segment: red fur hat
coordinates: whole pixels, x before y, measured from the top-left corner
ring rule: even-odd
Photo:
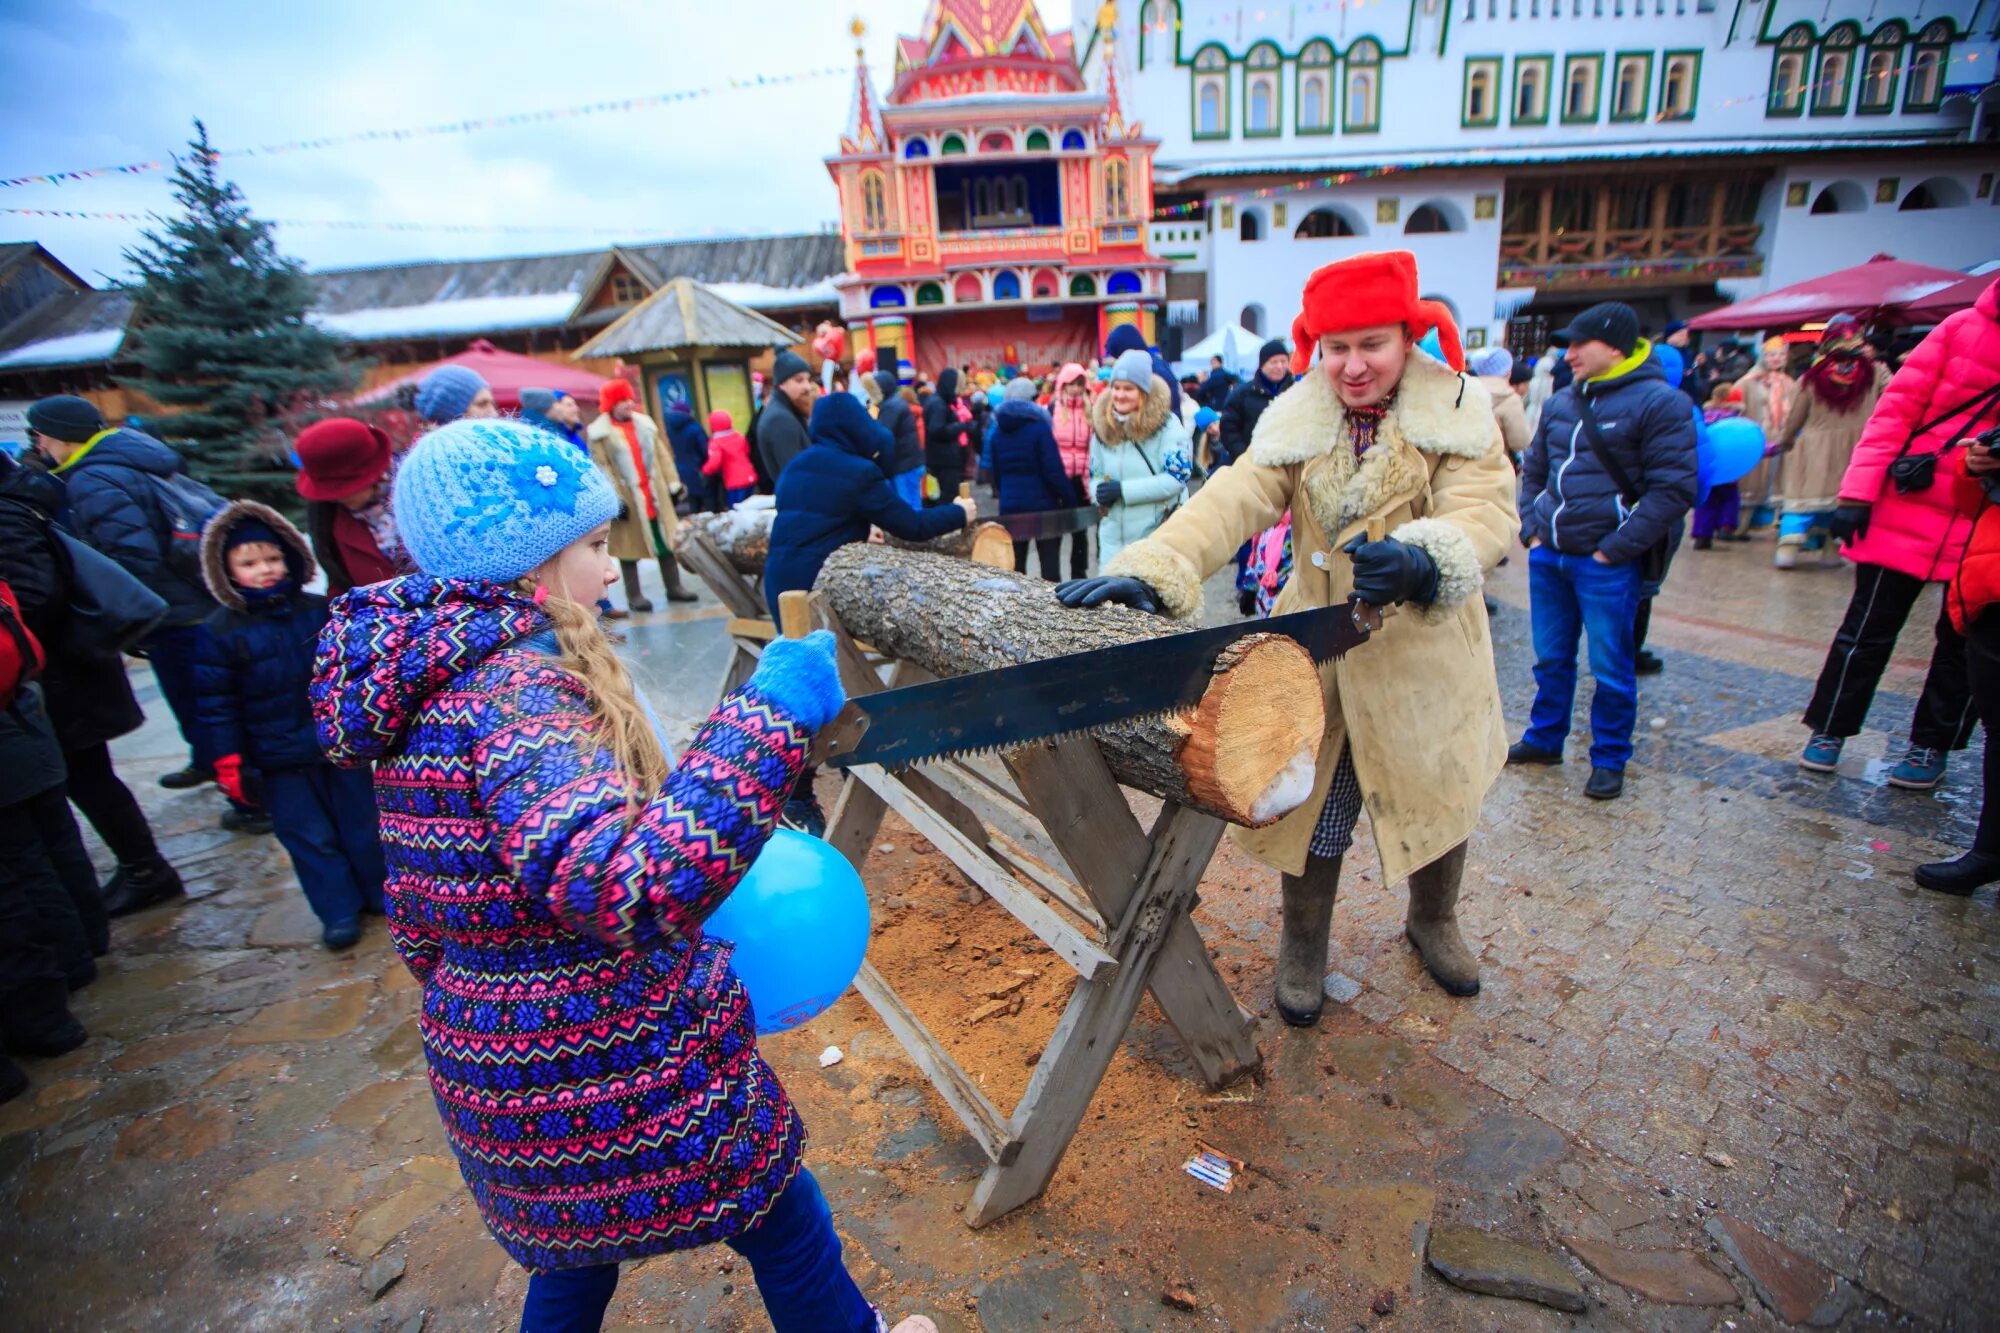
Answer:
[[[607,382],[599,395],[599,402],[602,412],[609,413],[619,402],[630,402],[638,405],[638,394],[630,382],[621,378],[614,378]]]
[[[1413,340],[1435,329],[1447,362],[1456,372],[1464,370],[1464,355],[1458,330],[1448,309],[1438,302],[1420,299],[1415,257],[1409,251],[1366,252],[1325,265],[1310,275],[1302,295],[1302,311],[1292,325],[1294,373],[1303,375],[1309,369],[1318,338],[1325,333],[1399,323],[1406,325]]]

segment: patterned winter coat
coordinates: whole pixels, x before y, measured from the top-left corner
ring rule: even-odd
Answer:
[[[804,761],[809,735],[750,686],[726,695],[659,792],[626,819],[627,784],[608,753],[592,744],[588,697],[530,638],[549,624],[527,597],[497,585],[413,576],[356,589],[335,600],[311,691],[323,747],[340,764],[376,763],[391,940],[422,986],[420,1029],[436,1102],[464,1177],[487,1226],[513,1259],[537,1271],[623,1261],[726,1239],[755,1226],[797,1172],[804,1128],[774,1073],[757,1053],[749,995],[728,964],[730,946],[704,938],[701,927],[758,854]]]

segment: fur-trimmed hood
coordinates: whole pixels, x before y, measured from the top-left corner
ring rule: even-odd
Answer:
[[[1172,413],[1172,402],[1169,384],[1156,373],[1153,377],[1149,393],[1136,412],[1122,423],[1117,420],[1111,406],[1111,393],[1108,388],[1097,396],[1090,408],[1090,420],[1098,441],[1107,446],[1116,446],[1149,439],[1160,431]]]
[[[284,552],[288,570],[296,590],[302,590],[313,577],[317,569],[309,544],[303,535],[276,510],[255,501],[236,500],[217,512],[204,528],[200,548],[201,566],[206,586],[216,600],[232,611],[242,612],[248,609],[247,600],[228,575],[225,555],[229,534],[245,521],[261,522],[275,533]]]

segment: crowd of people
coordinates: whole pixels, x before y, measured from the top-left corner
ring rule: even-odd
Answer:
[[[1777,569],[1845,556],[1855,592],[1806,709],[1802,767],[1831,772],[1864,721],[1899,633],[1925,587],[1948,585],[1925,685],[1892,784],[1932,788],[1979,723],[2000,716],[2000,531],[2000,289],[1936,327],[1897,369],[1852,318],[1831,319],[1813,340],[1694,351],[1684,325],[1648,337],[1630,306],[1606,301],[1575,314],[1535,359],[1462,344],[1448,309],[1421,298],[1415,258],[1402,251],[1351,256],[1313,274],[1289,338],[1268,341],[1247,373],[1178,377],[1135,326],[1114,328],[1098,356],[1029,373],[821,366],[779,349],[748,422],[670,402],[657,422],[625,379],[607,382],[590,417],[573,395],[528,388],[510,417],[471,370],[440,366],[413,396],[425,429],[405,451],[370,421],[333,415],[294,440],[304,533],[274,507],[209,491],[169,446],[69,395],[32,405],[32,453],[0,465],[0,1027],[13,1055],[54,1056],[88,1040],[66,997],[93,979],[114,919],[185,894],[106,747],[143,720],[123,656],[143,656],[188,749],[161,786],[218,788],[224,827],[278,838],[330,949],[351,949],[374,916],[426,991],[423,1037],[448,1137],[489,1230],[530,1273],[523,1328],[596,1328],[627,1259],[719,1242],[745,1255],[778,1329],[883,1327],[845,1270],[827,1203],[802,1162],[803,1126],[757,1047],[747,999],[722,945],[699,929],[777,826],[824,832],[807,751],[843,701],[829,636],[774,642],[677,759],[606,626],[650,610],[640,567],[656,561],[668,601],[695,602],[674,553],[678,523],[692,512],[771,505],[766,601],[812,586],[832,551],[884,535],[922,542],[973,524],[980,508],[960,483],[988,482],[1002,515],[1092,511],[1066,535],[1014,543],[1064,604],[1198,616],[1206,577],[1233,564],[1244,616],[1361,602],[1408,609],[1327,677],[1328,724],[1307,801],[1242,843],[1281,876],[1276,1009],[1289,1024],[1316,1023],[1335,893],[1364,808],[1389,882],[1409,882],[1406,933],[1433,979],[1455,997],[1479,991],[1479,963],[1456,924],[1469,838],[1502,766],[1564,762],[1583,647],[1594,679],[1585,794],[1609,801],[1625,792],[1651,606],[1691,525],[1693,552],[1775,529]],[[1518,544],[1526,553],[1536,692],[1525,730],[1508,743],[1482,583]],[[1915,872],[1924,887],[1961,894],[2000,879],[2000,812],[1984,809],[1971,850]],[[1709,434],[1759,428],[1764,455],[1734,481],[1709,476]],[[525,1086],[602,1108],[586,1125],[501,1094]],[[81,811],[117,863],[100,885],[73,812]],[[619,1035],[583,1050],[562,1039],[584,1011]],[[606,1147],[599,1123],[680,1125]],[[0,1100],[27,1087],[24,1071],[0,1057]]]

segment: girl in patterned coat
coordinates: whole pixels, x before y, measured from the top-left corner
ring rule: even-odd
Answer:
[[[618,575],[607,544],[618,497],[589,460],[557,438],[515,421],[463,420],[423,437],[398,472],[394,500],[403,538],[422,573],[355,589],[333,602],[311,689],[320,740],[335,763],[376,765],[391,939],[422,987],[420,1028],[435,1100],[474,1202],[498,1243],[530,1271],[523,1330],[598,1329],[625,1261],[721,1241],[748,1259],[775,1329],[875,1333],[885,1326],[844,1269],[826,1201],[800,1159],[804,1126],[755,1044],[754,1014],[725,942],[705,937],[701,924],[735,886],[770,834],[812,737],[843,702],[828,635],[771,644],[755,676],[720,702],[677,765],[590,606]],[[933,1328],[915,1317],[899,1333]]]

